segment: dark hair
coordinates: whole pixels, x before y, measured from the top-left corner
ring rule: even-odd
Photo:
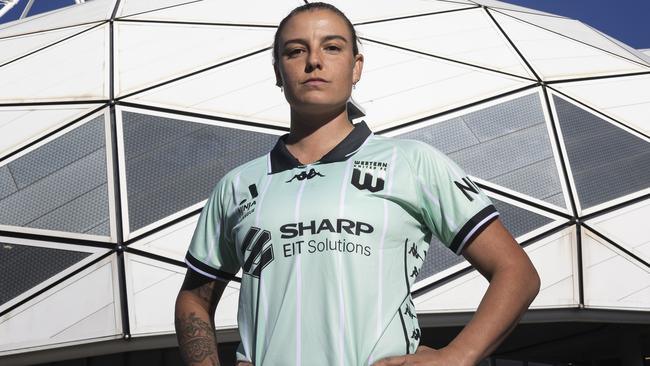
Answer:
[[[295,15],[306,11],[323,10],[329,10],[342,18],[346,23],[352,37],[353,49],[353,55],[357,55],[359,53],[358,46],[359,41],[355,29],[351,22],[343,12],[331,4],[320,2],[313,2],[298,7],[292,10],[279,24],[274,37],[273,50],[273,64],[275,65],[279,57],[279,51],[280,33],[288,21]]]

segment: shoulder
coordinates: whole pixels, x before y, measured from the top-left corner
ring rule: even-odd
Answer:
[[[440,160],[445,161],[449,158],[445,154],[436,148],[429,144],[418,140],[410,139],[404,139],[393,137],[373,135],[370,144],[378,148],[389,149],[395,148],[402,157],[413,164],[419,163],[422,160]]]
[[[221,201],[233,192],[231,188],[237,186],[237,182],[241,176],[245,176],[249,178],[253,176],[260,176],[268,174],[268,153],[264,155],[242,164],[232,169],[228,172],[218,181],[213,190],[212,195],[219,197]]]

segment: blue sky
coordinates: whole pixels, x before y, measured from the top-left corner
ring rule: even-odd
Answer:
[[[650,48],[650,0],[505,0],[510,3],[560,15],[579,20],[637,49]]]
[[[504,0],[510,3],[561,15],[580,20],[601,31],[622,41],[635,48],[650,48],[650,0]],[[64,4],[72,4],[75,0],[36,0],[30,12],[35,13],[51,10]],[[1,23],[11,18],[17,18],[27,0],[22,0],[16,8],[11,10],[0,22]]]

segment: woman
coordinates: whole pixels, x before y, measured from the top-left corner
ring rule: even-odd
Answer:
[[[215,307],[228,280],[242,268],[238,323],[242,342],[236,356],[241,365],[474,365],[491,353],[510,332],[539,289],[539,278],[528,258],[501,223],[492,204],[453,162],[436,150],[421,142],[391,139],[373,135],[364,123],[351,125],[345,107],[354,86],[361,78],[364,58],[357,50],[357,37],[349,20],[337,9],[327,4],[313,3],[295,9],[280,23],[274,42],[274,65],[277,81],[291,107],[291,129],[268,154],[230,171],[217,185],[201,215],[186,258],[189,269],[176,303],[176,326],[182,357],[191,365],[218,364],[213,320]],[[426,255],[431,235],[437,235],[450,249],[463,256],[491,282],[474,317],[447,347],[436,350],[419,344],[419,328],[409,290]]]

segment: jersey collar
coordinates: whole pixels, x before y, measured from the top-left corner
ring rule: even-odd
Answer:
[[[314,164],[319,164],[337,162],[345,160],[360,148],[366,140],[371,135],[371,131],[364,121],[354,124],[354,129],[337,145]],[[276,144],[270,153],[270,173],[273,174],[298,167],[303,166],[287,149],[285,143],[288,133],[279,138]]]

